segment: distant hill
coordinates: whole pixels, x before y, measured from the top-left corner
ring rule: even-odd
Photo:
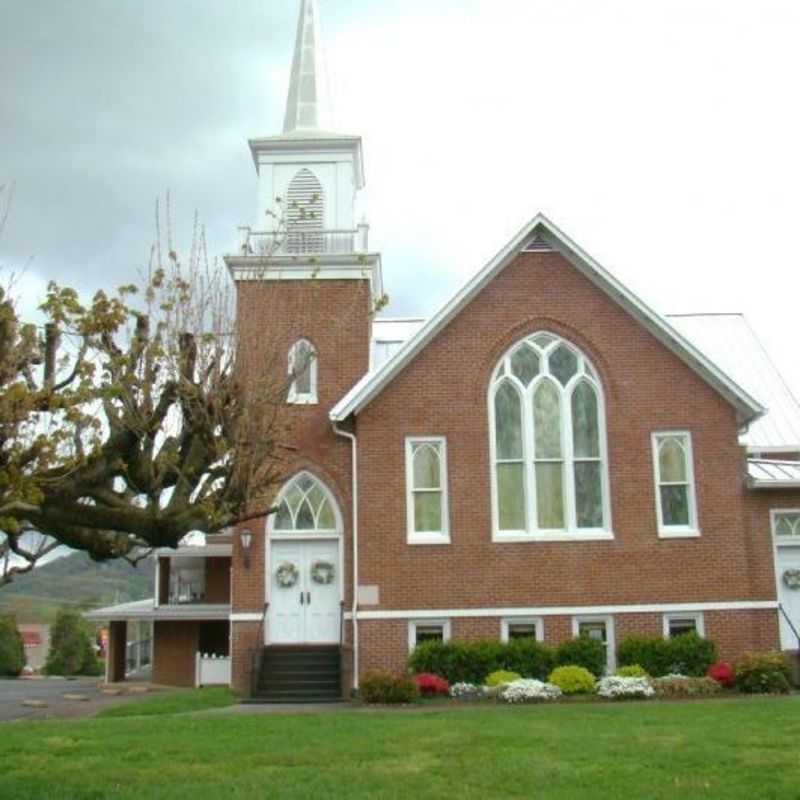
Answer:
[[[19,622],[51,622],[58,608],[64,605],[80,608],[97,607],[147,598],[153,596],[154,576],[154,562],[150,559],[143,561],[135,568],[123,560],[117,560],[99,563],[92,561],[85,553],[75,552],[47,563],[27,574],[19,576],[10,584],[0,588],[0,611],[12,611],[17,617]]]

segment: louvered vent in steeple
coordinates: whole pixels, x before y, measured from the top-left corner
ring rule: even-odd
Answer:
[[[533,237],[524,248],[522,252],[554,252],[553,247],[543,238],[539,234],[535,234]]]
[[[289,185],[287,197],[288,205],[286,215],[288,249],[289,253],[318,253],[323,251],[324,207],[324,197],[322,187],[316,176],[307,167],[299,170]]]

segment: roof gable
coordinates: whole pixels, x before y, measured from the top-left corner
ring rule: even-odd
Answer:
[[[358,413],[376,397],[456,315],[521,253],[532,247],[539,251],[547,246],[558,252],[581,273],[636,319],[665,346],[724,397],[736,409],[739,422],[744,426],[766,411],[758,402],[689,342],[665,319],[648,306],[568,237],[542,214],[538,214],[432,318],[390,358],[377,369],[365,375],[331,411],[330,418],[337,422]]]

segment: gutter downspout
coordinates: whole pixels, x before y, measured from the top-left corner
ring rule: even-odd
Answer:
[[[359,686],[359,644],[357,612],[358,608],[359,566],[358,557],[358,484],[357,439],[355,435],[338,427],[337,422],[332,420],[333,431],[338,435],[350,440],[352,453],[352,520],[353,542],[353,591],[352,614],[353,642],[353,688],[357,690]]]

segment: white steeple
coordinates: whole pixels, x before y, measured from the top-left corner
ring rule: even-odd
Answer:
[[[302,0],[301,4],[283,132],[287,134],[303,131],[328,131],[332,130],[331,109],[326,68],[323,53],[318,4],[316,0]]]

